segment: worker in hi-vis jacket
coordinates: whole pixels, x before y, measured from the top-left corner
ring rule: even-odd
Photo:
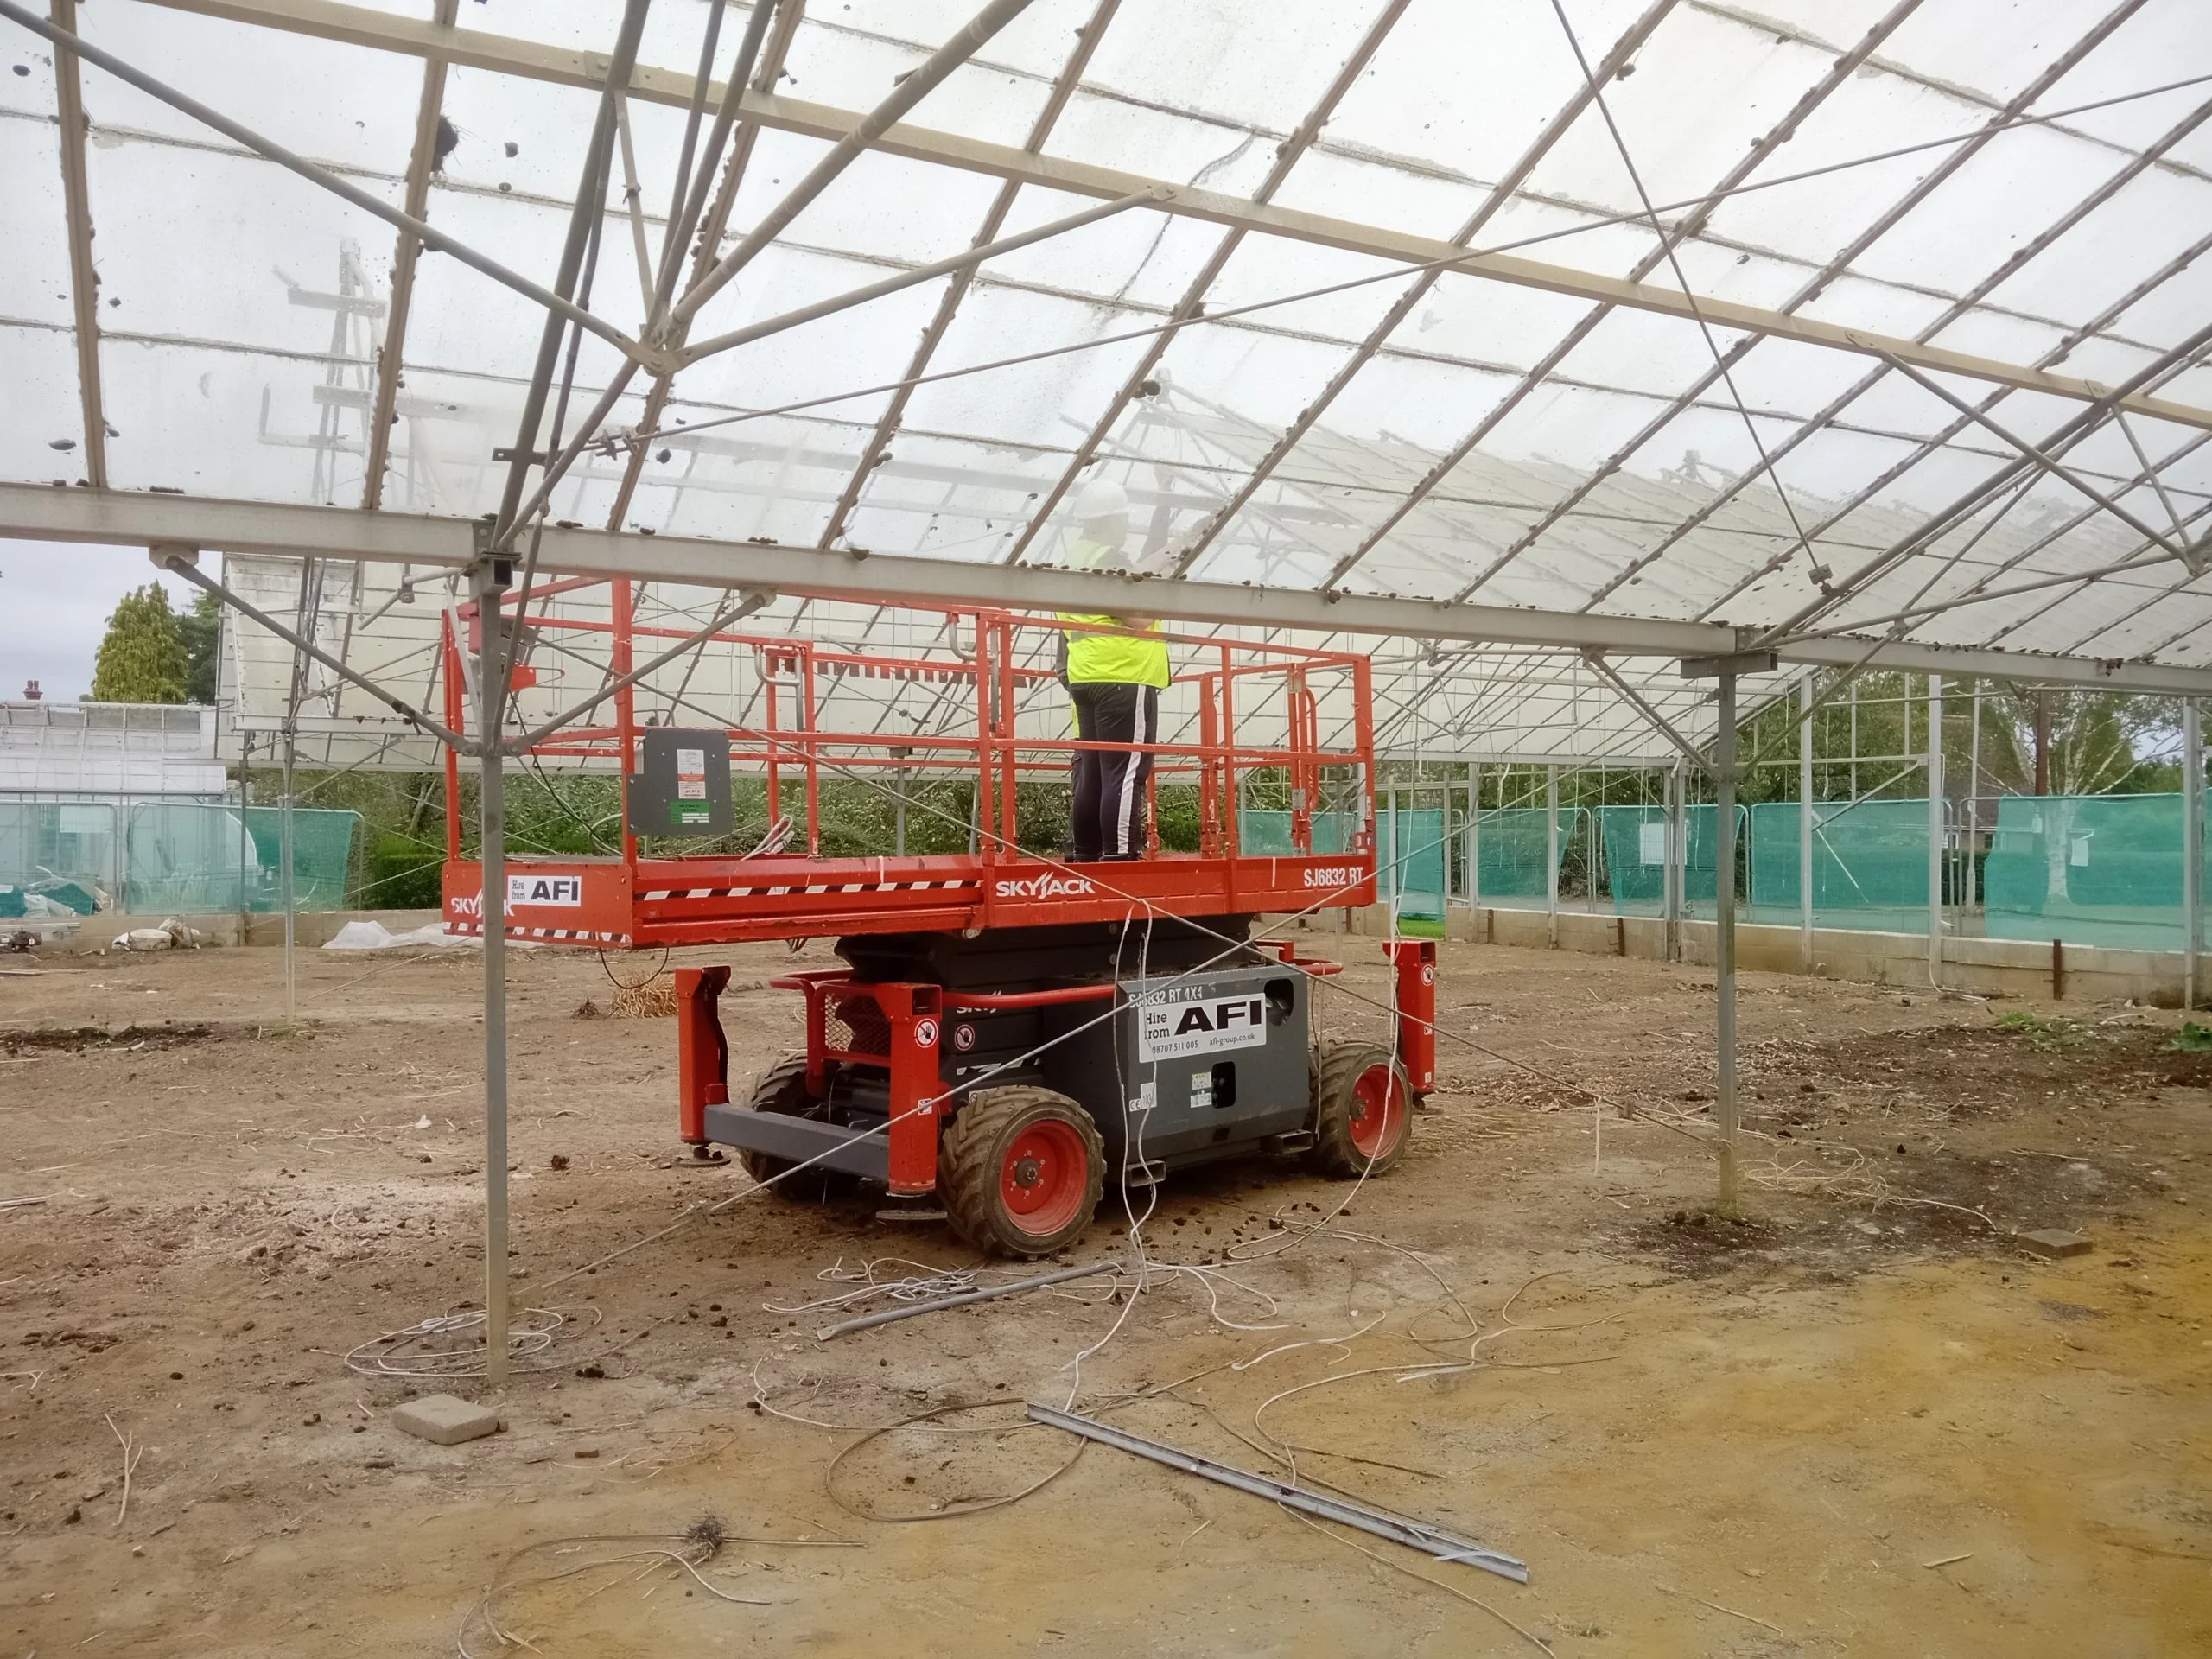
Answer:
[[[1125,630],[1113,632],[1079,632],[1065,634],[1063,677],[1071,695],[1077,739],[1084,742],[1145,745],[1157,741],[1159,694],[1170,680],[1168,653],[1156,620],[1132,614],[1061,614],[1064,621]],[[1147,817],[1147,785],[1154,765],[1151,753],[1135,749],[1077,749],[1073,757],[1071,862],[1141,859],[1146,851]],[[1081,569],[1128,569],[1124,548],[1129,531],[1128,496],[1119,486],[1102,480],[1086,487],[1076,502],[1078,526],[1067,562]]]

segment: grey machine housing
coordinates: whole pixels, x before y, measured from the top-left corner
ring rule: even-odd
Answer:
[[[1249,918],[1216,918],[1205,928],[1160,918],[1141,938],[1106,923],[989,931],[974,938],[954,934],[859,936],[840,939],[837,948],[862,981],[934,983],[951,993],[938,1050],[941,1082],[951,1093],[1014,1084],[1040,1085],[1071,1098],[1090,1116],[1103,1141],[1108,1179],[1148,1183],[1172,1169],[1237,1155],[1304,1150],[1313,1143],[1310,977],[1243,943]],[[880,1182],[887,1179],[887,1072],[868,1065],[838,1068],[817,1113],[793,1118],[728,1106],[707,1109],[709,1139],[795,1160],[818,1157],[826,1166]],[[1020,1007],[957,1008],[957,992],[1045,990],[1111,984],[1110,995]]]
[[[649,727],[640,733],[640,766],[629,779],[627,830],[638,836],[717,836],[731,834],[734,824],[728,733],[720,730]]]
[[[1262,963],[1123,982],[1117,986],[1111,1020],[1097,1020],[1097,1003],[1069,1003],[1047,1011],[1046,1035],[1072,1033],[1042,1056],[1041,1082],[1084,1105],[1103,1135],[1109,1171],[1139,1179],[1176,1167],[1265,1147],[1288,1149],[1288,1136],[1310,1144],[1313,1113],[1310,1073],[1310,982],[1306,976],[1279,964]]]

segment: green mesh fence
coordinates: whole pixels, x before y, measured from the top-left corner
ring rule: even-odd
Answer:
[[[1925,932],[1929,916],[1929,804],[1925,798],[1814,803],[1813,900],[1815,925],[1858,931]],[[1794,924],[1802,916],[1800,877],[1800,807],[1794,802],[1761,804],[1750,808],[1749,920]]]
[[[1660,914],[1664,906],[1664,808],[1656,805],[1604,808],[1607,876],[1618,914]],[[1693,919],[1710,919],[1717,915],[1719,877],[1718,809],[1714,804],[1690,804],[1682,809],[1686,844],[1682,892],[1683,915]],[[1748,835],[1745,808],[1737,808],[1736,832],[1740,847]]]
[[[1550,890],[1548,867],[1549,861],[1548,809],[1543,808],[1501,808],[1481,812],[1474,839],[1477,866],[1476,899],[1480,905],[1510,908],[1542,907]],[[1562,865],[1574,841],[1583,808],[1562,808],[1559,814],[1559,849]]]
[[[1446,813],[1440,809],[1400,809],[1396,813],[1377,810],[1377,899],[1385,903],[1395,897],[1400,915],[1440,919],[1445,916],[1448,887],[1448,855]]]
[[[0,918],[24,915],[23,895],[29,890],[44,887],[56,901],[79,912],[104,893],[111,900],[117,887],[116,810],[112,804],[0,802]]]
[[[1657,915],[1663,913],[1665,895],[1666,809],[1660,804],[1598,807],[1608,882],[1615,914]],[[1708,918],[1717,911],[1717,808],[1710,804],[1688,805],[1684,810],[1688,855],[1683,886],[1684,915]]]
[[[276,808],[143,804],[131,810],[128,828],[124,887],[126,905],[134,913],[281,910],[284,902],[282,873],[283,810]],[[301,808],[293,812],[293,906],[302,912],[344,908],[358,813]]]
[[[1294,853],[1292,814],[1287,810],[1241,808],[1236,815],[1240,850],[1248,856],[1291,855]],[[1315,854],[1341,853],[1351,842],[1358,820],[1354,814],[1324,812],[1314,815],[1311,833],[1312,851]]]
[[[2186,946],[2183,880],[2184,796],[2178,794],[2084,797],[2006,797],[1999,802],[1998,823],[1983,874],[1986,931],[1991,937],[2156,950],[2177,950]]]
[[[1476,819],[1476,903],[1509,909],[1541,909],[1552,889],[1548,867],[1551,860],[1551,813],[1544,807],[1492,807]],[[1560,807],[1560,862],[1566,862],[1566,850],[1573,844],[1582,807]]]

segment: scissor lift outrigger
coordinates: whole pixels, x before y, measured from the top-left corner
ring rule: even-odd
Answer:
[[[728,1041],[718,1009],[728,966],[677,968],[678,1133],[696,1150],[734,1147],[753,1176],[798,1198],[853,1179],[906,1198],[936,1195],[954,1230],[976,1246],[1027,1258],[1056,1251],[1086,1226],[1109,1177],[1135,1183],[1224,1156],[1294,1152],[1336,1178],[1382,1173],[1403,1154],[1414,1103],[1433,1087],[1434,943],[1394,939],[1395,1045],[1318,1040],[1310,1015],[1313,984],[1338,971],[1255,921],[1371,904],[1376,888],[1369,665],[1364,657],[1215,638],[1167,636],[1180,671],[1165,700],[1194,741],[1155,742],[1154,783],[1196,783],[1198,849],[1135,860],[1076,866],[1020,849],[1016,783],[1065,770],[1074,742],[1052,664],[1060,624],[992,610],[939,610],[930,644],[901,653],[734,631],[715,637],[758,671],[741,723],[679,734],[638,721],[634,689],[618,695],[611,726],[563,734],[543,753],[622,762],[625,833],[619,858],[509,858],[507,937],[615,950],[830,937],[847,966],[773,980],[805,998],[806,1048],[766,1070],[741,1102],[730,1097]],[[730,768],[765,776],[771,821],[803,790],[806,849],[755,856],[646,856],[632,832],[652,744],[728,741]],[[975,830],[964,854],[821,857],[821,775],[880,776],[971,781]],[[835,692],[867,694],[868,682],[930,683],[940,724],[911,736],[836,729]],[[638,637],[685,632],[637,626],[622,583],[597,618],[548,600],[523,620],[538,637],[562,627],[610,633],[617,673]],[[480,868],[462,856],[458,779],[449,775],[445,915],[460,930],[480,927]],[[448,719],[464,720],[473,621],[464,610],[449,621],[444,646]],[[1290,802],[1260,820],[1240,800],[1255,778]],[[1265,743],[1239,741],[1239,712],[1271,728]],[[1325,746],[1319,730],[1325,700],[1343,737]]]

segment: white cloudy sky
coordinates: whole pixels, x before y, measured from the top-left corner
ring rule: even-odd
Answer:
[[[74,701],[89,691],[98,645],[118,599],[144,582],[158,580],[169,589],[172,605],[181,609],[189,603],[194,590],[182,580],[155,571],[143,548],[120,548],[0,539],[0,701],[20,698],[28,680],[37,679],[49,701]]]

